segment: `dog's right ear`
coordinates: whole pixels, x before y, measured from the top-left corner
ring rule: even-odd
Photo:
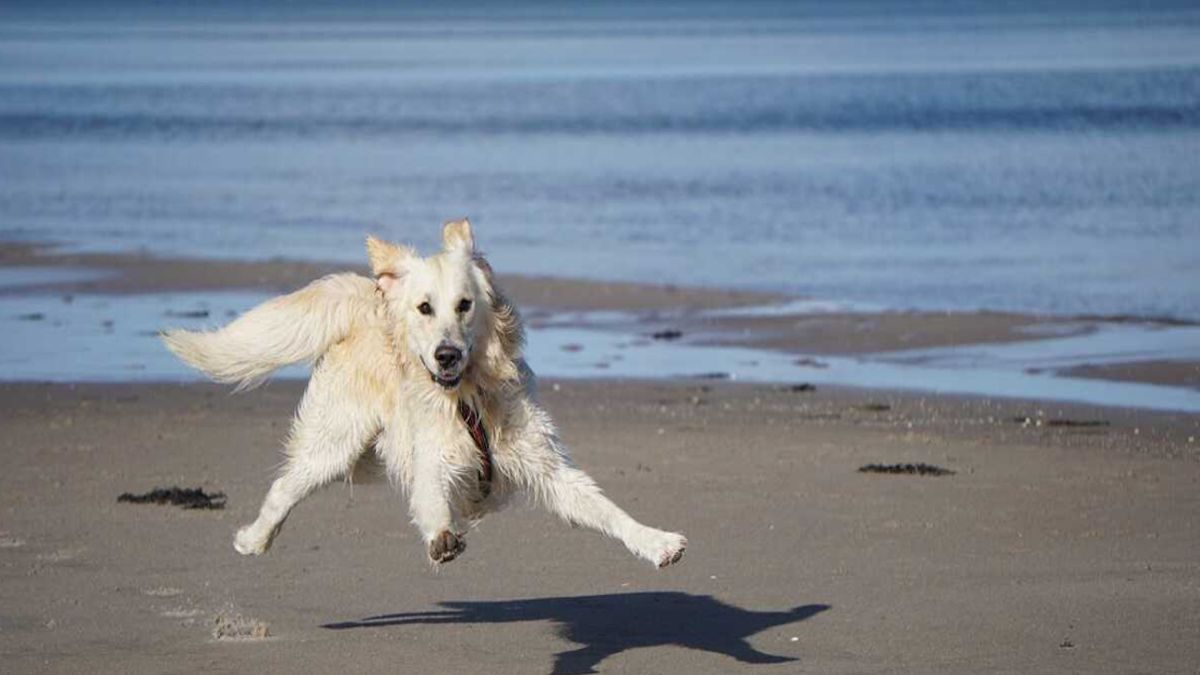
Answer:
[[[386,292],[392,288],[400,277],[407,271],[407,263],[415,253],[411,248],[384,241],[373,236],[368,236],[366,242],[367,251],[372,271],[379,287]]]

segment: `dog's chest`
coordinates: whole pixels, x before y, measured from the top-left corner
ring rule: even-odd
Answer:
[[[456,467],[475,467],[480,464],[479,451],[476,444],[467,428],[459,423],[448,435],[447,441],[441,449],[443,459],[446,463]]]
[[[491,470],[491,450],[490,435],[485,419],[472,408],[464,405],[451,411],[441,410],[413,411],[397,420],[404,428],[404,433],[397,435],[408,452],[416,455],[435,456],[451,468],[471,468],[480,470],[487,476]]]

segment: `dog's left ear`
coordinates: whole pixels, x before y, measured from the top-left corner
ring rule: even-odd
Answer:
[[[464,218],[459,220],[448,221],[444,223],[442,237],[444,250],[449,251],[464,251],[468,256],[473,255],[475,246],[472,229],[468,219]]]

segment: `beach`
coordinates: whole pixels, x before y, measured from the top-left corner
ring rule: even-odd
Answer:
[[[1200,482],[1200,416],[1186,413],[833,386],[651,378],[544,379],[539,390],[578,463],[637,518],[686,533],[691,544],[680,566],[654,571],[599,535],[570,529],[536,508],[518,506],[489,518],[469,535],[466,555],[439,570],[430,569],[399,492],[368,465],[302,503],[267,556],[245,559],[232,551],[232,533],[253,516],[280,459],[281,440],[304,385],[288,378],[242,394],[195,381],[0,384],[0,495],[3,604],[0,643],[6,672],[326,671],[331,670],[562,672],[1180,672],[1197,663]],[[764,299],[683,288],[632,289],[628,286],[512,279],[515,295],[542,293],[541,307],[624,308],[629,297],[656,307],[748,306]],[[130,257],[66,261],[110,271],[104,285],[71,292],[135,293],[170,283],[171,265]],[[193,261],[197,277],[276,292],[327,266],[277,262],[240,270]],[[226,494],[221,511],[117,502],[117,496],[175,485]],[[920,463],[954,472],[946,475],[864,473],[862,466]],[[57,302],[63,286],[41,290]]]
[[[242,558],[230,546],[235,527],[252,518],[278,459],[279,441],[301,388],[289,383],[238,397],[208,385],[5,385],[0,390],[4,428],[2,486],[4,621],[0,641],[6,672],[330,671],[468,672],[624,672],[1184,672],[1197,661],[1197,463],[1195,419],[1084,409],[1044,410],[1045,414],[1108,420],[1103,429],[1024,426],[1010,418],[1038,412],[1032,405],[922,399],[864,392],[795,393],[762,386],[545,382],[545,400],[579,462],[635,517],[686,532],[691,544],[681,565],[658,572],[594,533],[571,530],[540,511],[519,507],[489,518],[469,535],[466,555],[438,571],[431,570],[399,494],[382,479],[332,485],[300,505],[266,557]],[[173,507],[116,503],[117,494],[172,485],[197,486],[229,495],[224,511],[185,511]],[[956,472],[946,477],[860,474],[863,464],[925,462]],[[216,639],[212,631],[220,618],[264,623],[267,638]]]
[[[504,3],[259,3],[105,0],[0,5],[0,673],[328,672],[477,673],[1172,673],[1200,668],[1200,30],[1195,3],[884,2]],[[370,460],[298,506],[268,555],[249,559],[233,551],[233,533],[253,518],[275,473],[308,370],[288,365],[261,389],[237,393],[207,382],[162,347],[164,329],[213,330],[268,299],[335,272],[366,273],[366,236],[439,251],[439,223],[463,217],[526,326],[525,360],[539,376],[539,393],[578,464],[639,521],[687,535],[690,545],[679,564],[658,571],[597,533],[571,529],[535,506],[517,504],[470,531],[462,557],[432,568],[400,492]]]

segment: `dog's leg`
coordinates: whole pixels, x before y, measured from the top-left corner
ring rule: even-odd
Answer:
[[[683,535],[651,528],[638,522],[605,496],[589,475],[573,466],[544,414],[536,410],[522,439],[524,446],[515,454],[522,459],[520,468],[516,466],[515,477],[522,482],[551,510],[570,523],[591,528],[621,540],[632,553],[660,567],[677,562],[682,556],[688,542]]]
[[[426,544],[429,557],[432,562],[439,564],[451,561],[465,550],[465,528],[458,526],[448,498],[452,477],[434,445],[425,442],[419,444],[413,456],[413,481],[410,493],[410,509],[413,521],[420,531]]]
[[[288,458],[279,476],[270,487],[256,520],[238,531],[234,543],[236,550],[245,555],[259,555],[268,550],[280,527],[293,507],[314,490],[347,473],[380,428],[377,418],[366,405],[357,405],[335,386],[338,382],[337,374],[317,366],[293,424],[287,450]]]
[[[605,496],[590,476],[581,470],[569,465],[563,458],[560,465],[542,479],[538,488],[543,500],[550,509],[572,524],[589,527],[621,540],[632,553],[660,567],[664,567],[679,561],[687,545],[687,539],[679,533],[667,532],[641,524]]]

